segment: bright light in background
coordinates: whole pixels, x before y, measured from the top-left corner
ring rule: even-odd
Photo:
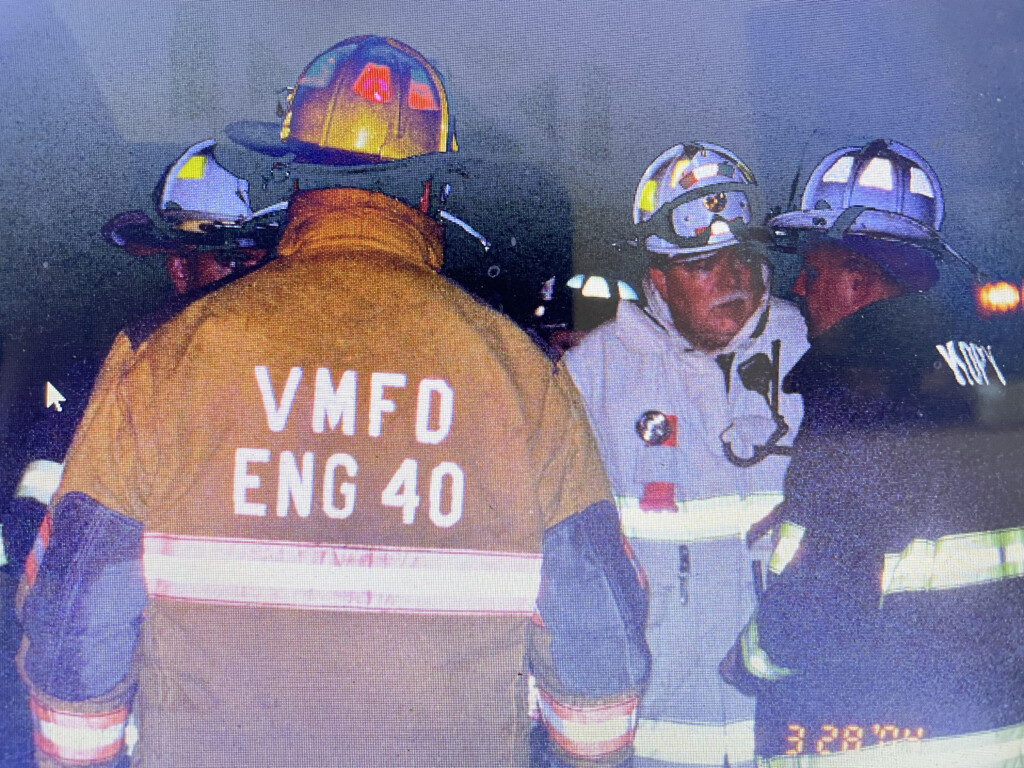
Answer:
[[[1021,293],[1017,286],[1005,281],[988,283],[978,287],[976,291],[976,296],[979,309],[984,314],[1001,314],[1015,311],[1021,304]]]

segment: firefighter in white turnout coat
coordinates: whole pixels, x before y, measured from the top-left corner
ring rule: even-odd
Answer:
[[[645,303],[621,301],[615,319],[595,330],[565,356],[566,365],[582,395],[616,496],[623,526],[650,580],[650,610],[647,634],[654,660],[635,744],[637,766],[740,766],[753,764],[753,699],[743,696],[720,679],[718,665],[755,608],[770,554],[769,535],[747,546],[747,533],[781,501],[788,448],[803,416],[800,397],[782,394],[778,383],[807,349],[806,326],[795,306],[767,294],[768,266],[743,236],[750,219],[750,202],[743,189],[755,184],[751,173],[731,152],[707,143],[674,146],[652,164],[638,186],[633,219],[652,263],[643,284]]]

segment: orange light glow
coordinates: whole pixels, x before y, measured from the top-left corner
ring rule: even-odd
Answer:
[[[1021,304],[1021,293],[1017,286],[1008,282],[1001,281],[994,283],[988,283],[979,287],[976,295],[979,308],[983,313],[992,314],[1000,314],[1015,311]]]

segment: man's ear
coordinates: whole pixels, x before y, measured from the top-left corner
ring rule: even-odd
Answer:
[[[165,266],[168,275],[174,287],[176,293],[181,294],[187,292],[190,284],[190,273],[188,264],[186,259],[182,256],[174,254],[166,257]]]
[[[858,306],[875,301],[881,296],[880,290],[881,282],[876,275],[868,273],[855,269],[850,269],[846,271],[846,277],[843,281],[843,287],[847,290],[850,297]]]
[[[648,276],[649,278],[660,295],[665,298],[667,289],[666,284],[666,276],[664,272],[654,266],[648,268]]]

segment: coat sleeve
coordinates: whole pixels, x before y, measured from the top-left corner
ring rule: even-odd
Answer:
[[[67,483],[67,472],[41,525],[20,584],[16,606],[24,634],[16,665],[27,687],[33,723],[36,760],[40,766],[115,766],[124,755],[126,727],[134,689],[133,658],[146,599],[142,565],[142,523],[119,511],[119,494],[109,489],[102,500]],[[132,431],[111,422],[123,419],[126,412],[117,389],[119,360],[107,360],[111,369],[104,368],[67,462],[81,478],[89,474],[85,465],[103,465],[114,475],[125,469],[114,456],[130,447],[130,441],[108,439],[112,434],[127,435]]]
[[[830,669],[856,657],[864,647],[877,647],[874,636],[880,632],[878,607],[880,591],[881,556],[875,543],[851,530],[846,534],[809,528],[787,521],[780,528],[781,538],[770,563],[773,579],[757,611],[745,628],[738,642],[744,669],[756,686],[783,683],[794,676],[828,675]]]
[[[638,706],[652,663],[645,637],[647,610],[646,583],[625,542],[590,430],[577,395],[564,373],[554,375],[545,400],[542,427],[536,448],[541,503],[548,525],[543,537],[542,578],[536,613],[528,628],[529,665],[536,682],[541,716],[555,759],[576,765],[615,764],[629,757],[636,728]]]

